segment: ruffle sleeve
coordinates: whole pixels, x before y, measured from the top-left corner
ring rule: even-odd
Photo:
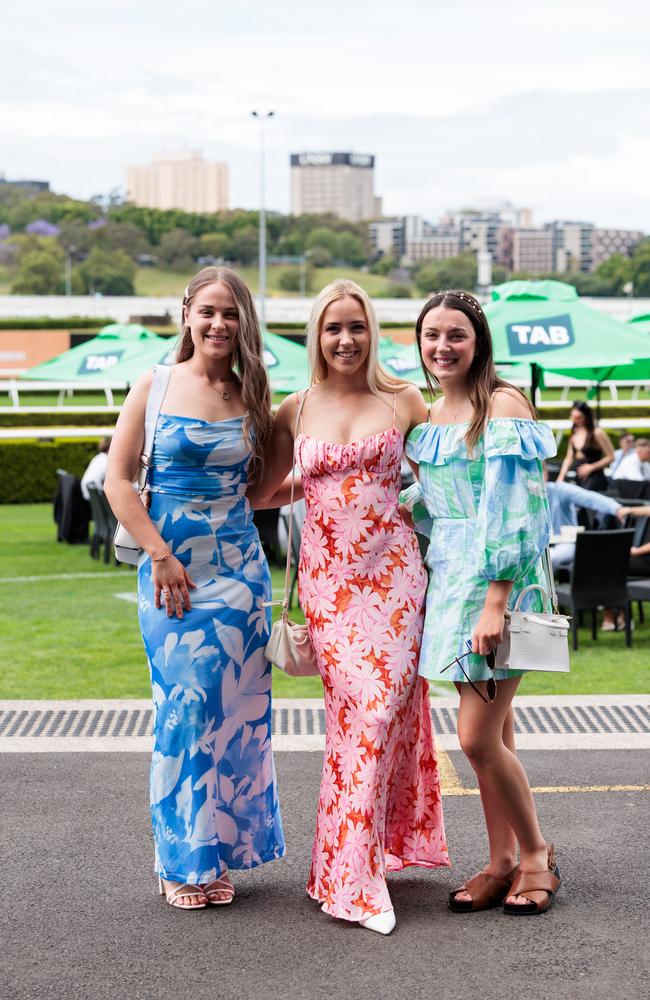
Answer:
[[[414,528],[418,533],[430,539],[433,527],[433,521],[427,509],[419,482],[416,482],[406,489],[401,491],[399,495],[399,502],[404,505],[411,515]]]
[[[485,461],[484,476],[478,511],[478,574],[488,580],[517,580],[523,577],[539,560],[550,539],[550,514],[542,470],[542,461],[555,455],[556,449],[552,433],[547,426],[531,420],[500,418],[489,421],[485,431],[484,444]]]

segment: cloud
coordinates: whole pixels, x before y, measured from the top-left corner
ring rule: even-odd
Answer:
[[[393,0],[376,0],[371,7],[330,0],[325,8],[290,0],[246,0],[229,6],[201,0],[186,9],[168,0],[116,0],[107,8],[95,8],[80,0],[61,0],[53,7],[40,0],[23,0],[3,27],[1,134],[4,140],[0,168],[9,177],[44,177],[57,189],[84,196],[124,185],[128,163],[148,163],[155,152],[194,149],[231,164],[231,203],[251,207],[257,204],[259,130],[249,111],[274,109],[278,115],[268,128],[267,172],[270,205],[285,212],[289,207],[289,153],[303,149],[352,149],[377,156],[377,189],[388,211],[436,217],[443,209],[489,197],[507,198],[534,207],[541,218],[580,214],[650,229],[641,162],[649,166],[643,138],[649,132],[646,13],[642,0],[618,0],[615,18],[605,0],[548,0],[539,8],[508,0],[456,0],[453,7],[402,0],[397,15]]]

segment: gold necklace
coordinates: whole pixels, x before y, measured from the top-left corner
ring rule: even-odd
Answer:
[[[231,395],[228,390],[220,390],[211,384],[208,379],[208,384],[211,389],[216,393],[221,396],[224,401],[228,401]],[[234,380],[232,379],[230,380],[223,380],[223,384],[234,384]]]

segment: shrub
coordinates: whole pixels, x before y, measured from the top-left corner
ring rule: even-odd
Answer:
[[[86,439],[43,441],[3,441],[0,445],[0,462],[3,472],[0,482],[0,503],[33,503],[53,500],[57,487],[57,469],[62,468],[71,473],[81,476],[91,458],[96,454],[99,436]]]
[[[37,317],[7,317],[0,318],[0,330],[15,330],[66,329],[70,330],[75,329],[96,333],[100,327],[118,322],[113,318],[73,316],[65,317],[55,317],[39,316]]]
[[[64,407],[58,408],[56,413],[46,412],[42,413],[34,412],[24,414],[13,412],[13,406],[0,406],[0,428],[23,427],[73,427],[104,427],[117,418],[117,414],[72,412],[68,413]]]

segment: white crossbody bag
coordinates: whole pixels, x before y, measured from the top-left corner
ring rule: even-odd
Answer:
[[[156,365],[153,369],[153,378],[147,401],[145,416],[145,437],[143,450],[140,460],[137,479],[139,496],[147,509],[146,494],[149,488],[148,481],[155,431],[163,400],[169,383],[171,368],[166,365]],[[113,538],[116,558],[120,562],[137,566],[143,549],[119,521]]]
[[[518,597],[513,610],[506,611],[503,641],[496,648],[496,668],[524,671],[569,672],[569,619],[559,612],[549,550],[547,546],[542,559],[548,589],[536,584],[524,588]],[[544,600],[544,612],[521,611],[522,600],[530,592],[540,590]]]

